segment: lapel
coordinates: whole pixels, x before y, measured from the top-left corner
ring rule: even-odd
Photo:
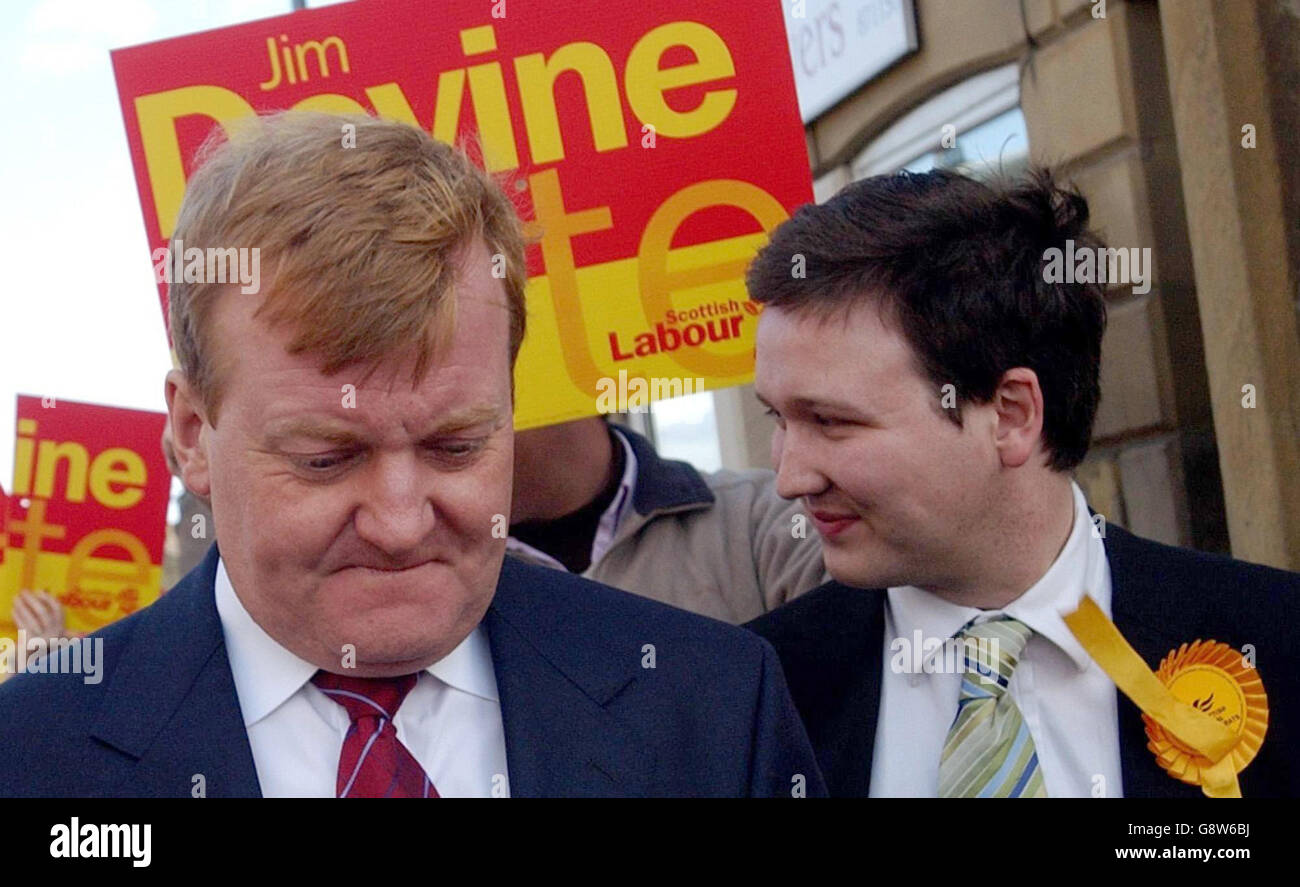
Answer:
[[[832,581],[757,619],[748,626],[767,639],[779,652],[785,677],[832,795],[850,797],[867,797],[869,791],[882,679],[885,591],[854,588]]]
[[[1205,602],[1195,594],[1190,583],[1180,581],[1175,565],[1168,563],[1164,547],[1146,541],[1114,525],[1107,525],[1104,545],[1112,578],[1112,619],[1119,630],[1153,671],[1164,656],[1182,644],[1200,638],[1204,619]],[[1141,712],[1123,693],[1118,691],[1118,731],[1120,746],[1123,792],[1126,797],[1203,797],[1200,788],[1179,782],[1159,767],[1150,751]]]
[[[126,643],[104,699],[92,722],[91,736],[135,760],[135,766],[114,792],[132,796],[190,796],[196,775],[202,775],[207,797],[260,796],[260,788],[230,668],[214,595],[218,549],[214,543],[201,563],[155,603],[142,612]]]
[[[564,606],[565,598],[590,591],[570,588],[575,580],[559,571],[530,566],[508,556],[504,563],[496,594],[485,618],[493,658],[504,727],[510,794],[515,797],[594,796],[641,796],[652,792],[655,755],[630,728],[604,706],[637,678],[638,657],[614,646],[600,625],[582,617],[580,608]]]
[[[826,768],[828,773],[844,774],[833,789],[835,796],[865,797],[869,795],[881,691],[886,590],[882,589],[871,591],[849,589],[854,595],[848,598],[864,608],[856,616],[837,627],[836,658],[850,665],[838,670],[847,684],[839,698],[844,700],[843,710],[833,713],[828,738],[840,736],[818,750],[820,760],[823,753],[831,763]]]

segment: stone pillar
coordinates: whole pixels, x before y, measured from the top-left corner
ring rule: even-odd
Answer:
[[[1276,128],[1260,20],[1266,6],[1250,0],[1226,3],[1209,0],[1161,0],[1159,7],[1207,367],[1232,550],[1238,558],[1300,570],[1300,345],[1295,314],[1296,278],[1288,254],[1283,172],[1277,152],[1283,136]]]

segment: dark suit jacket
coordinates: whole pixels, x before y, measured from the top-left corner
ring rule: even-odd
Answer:
[[[501,702],[511,796],[790,796],[795,774],[803,774],[809,796],[824,795],[824,786],[773,650],[749,632],[581,579],[506,558],[494,600],[485,617]],[[97,633],[103,638],[104,676],[100,684],[85,684],[82,675],[19,674],[0,687],[0,796],[188,796],[193,774],[204,774],[208,796],[259,796],[259,784],[238,701],[214,596],[217,550],[215,544],[201,564],[155,604]],[[645,644],[654,644],[655,668],[642,668]]]
[[[1294,632],[1300,624],[1300,575],[1225,558],[1158,544],[1109,525],[1104,543],[1112,575],[1112,616],[1118,629],[1154,671],[1163,657],[1186,641],[1215,639],[1240,650],[1247,644],[1255,646],[1257,667],[1269,700],[1270,718],[1261,752],[1238,777],[1244,797],[1300,796],[1300,673]],[[807,727],[832,796],[866,796],[869,792],[883,665],[885,591],[862,590],[831,582],[746,625],[776,647],[797,705]],[[1149,751],[1141,712],[1121,693],[1117,709],[1123,788],[1127,797],[1196,797],[1202,792],[1165,774]]]

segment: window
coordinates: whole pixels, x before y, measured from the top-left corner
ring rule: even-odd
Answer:
[[[1027,162],[1027,138],[1023,115],[1018,106],[960,135],[953,147],[927,152],[904,166],[908,171],[923,172],[933,169],[950,169],[976,178],[992,170],[1014,173]]]
[[[852,179],[895,172],[902,169],[919,172],[937,168],[956,170],[977,177],[1001,170],[1012,174],[1028,161],[1028,138],[1024,118],[1019,107],[1019,73],[1016,64],[1012,64],[974,76],[933,97],[900,118],[876,138],[851,162]]]
[[[687,461],[701,471],[716,471],[722,467],[722,458],[713,392],[708,391],[655,402],[651,406],[650,416],[653,428],[653,435],[659,454],[665,458]]]

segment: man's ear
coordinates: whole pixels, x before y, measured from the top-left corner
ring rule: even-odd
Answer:
[[[165,394],[168,410],[171,448],[178,468],[178,474],[188,489],[195,495],[206,500],[210,498],[210,481],[209,464],[205,441],[202,432],[207,423],[204,408],[183,374],[178,369],[168,371],[165,382]]]
[[[1001,462],[1005,467],[1016,468],[1024,465],[1041,445],[1044,416],[1043,397],[1037,374],[1027,367],[1017,367],[1006,371],[991,399],[997,418],[995,442]]]

